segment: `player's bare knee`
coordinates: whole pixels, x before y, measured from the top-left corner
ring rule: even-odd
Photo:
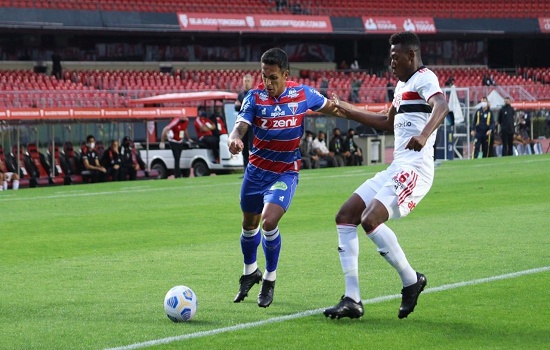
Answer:
[[[361,225],[367,234],[368,233],[372,231],[378,226],[382,223],[373,215],[363,215],[361,219]]]
[[[349,212],[350,211],[343,210],[343,208],[341,208],[337,213],[335,217],[335,220],[336,224],[354,224],[354,221]]]
[[[278,227],[278,220],[276,220],[273,218],[267,217],[263,219],[262,226],[262,230],[265,231],[271,231]]]

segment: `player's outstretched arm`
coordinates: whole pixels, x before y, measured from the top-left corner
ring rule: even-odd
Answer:
[[[393,119],[395,115],[395,110],[393,106],[386,112],[376,113],[359,109],[355,106],[347,102],[341,100],[335,93],[330,101],[331,101],[337,110],[337,114],[334,115],[353,120],[372,127],[378,130],[393,131]]]
[[[241,122],[237,122],[233,130],[229,136],[228,140],[228,144],[229,150],[232,154],[236,154],[242,151],[244,147],[242,140],[247,131],[249,127],[248,123]]]

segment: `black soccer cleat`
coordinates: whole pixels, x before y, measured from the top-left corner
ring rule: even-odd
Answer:
[[[260,307],[267,308],[271,304],[273,300],[274,292],[275,281],[273,281],[263,280],[260,292],[258,296],[258,300],[257,300],[259,308]]]
[[[258,284],[262,279],[262,273],[258,268],[254,272],[248,275],[242,275],[239,280],[240,286],[239,291],[235,297],[233,302],[237,303],[243,301],[248,295],[248,293],[254,284]]]
[[[402,296],[402,301],[399,309],[398,316],[399,319],[406,318],[409,314],[413,312],[420,294],[424,289],[427,284],[427,278],[422,274],[417,272],[417,282],[410,286],[404,287],[401,292]]]
[[[363,316],[364,312],[363,305],[361,301],[357,302],[350,298],[343,295],[339,303],[333,307],[324,310],[323,314],[327,317],[339,319],[344,317],[355,318],[359,318]]]

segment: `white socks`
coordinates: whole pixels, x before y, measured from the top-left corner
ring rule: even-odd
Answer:
[[[13,190],[17,190],[19,187],[19,180],[13,180],[12,183],[12,188]],[[1,185],[0,190],[8,190],[8,183],[7,181],[3,181],[2,183],[2,187]]]
[[[338,236],[339,240],[339,245],[338,249],[342,268],[344,274],[346,287],[345,296],[349,297],[357,302],[361,301],[360,294],[358,271],[358,265],[359,245],[357,233],[357,227],[353,225],[337,225]]]
[[[397,240],[395,233],[385,224],[381,224],[371,232],[366,235],[376,244],[378,252],[396,269],[401,278],[404,288],[417,282],[417,275],[410,265],[404,253]]]

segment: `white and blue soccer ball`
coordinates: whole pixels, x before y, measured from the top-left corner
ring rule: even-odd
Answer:
[[[166,294],[164,301],[164,310],[169,319],[175,322],[186,322],[191,320],[194,316],[197,310],[197,297],[193,290],[186,286],[180,285],[172,288]]]

